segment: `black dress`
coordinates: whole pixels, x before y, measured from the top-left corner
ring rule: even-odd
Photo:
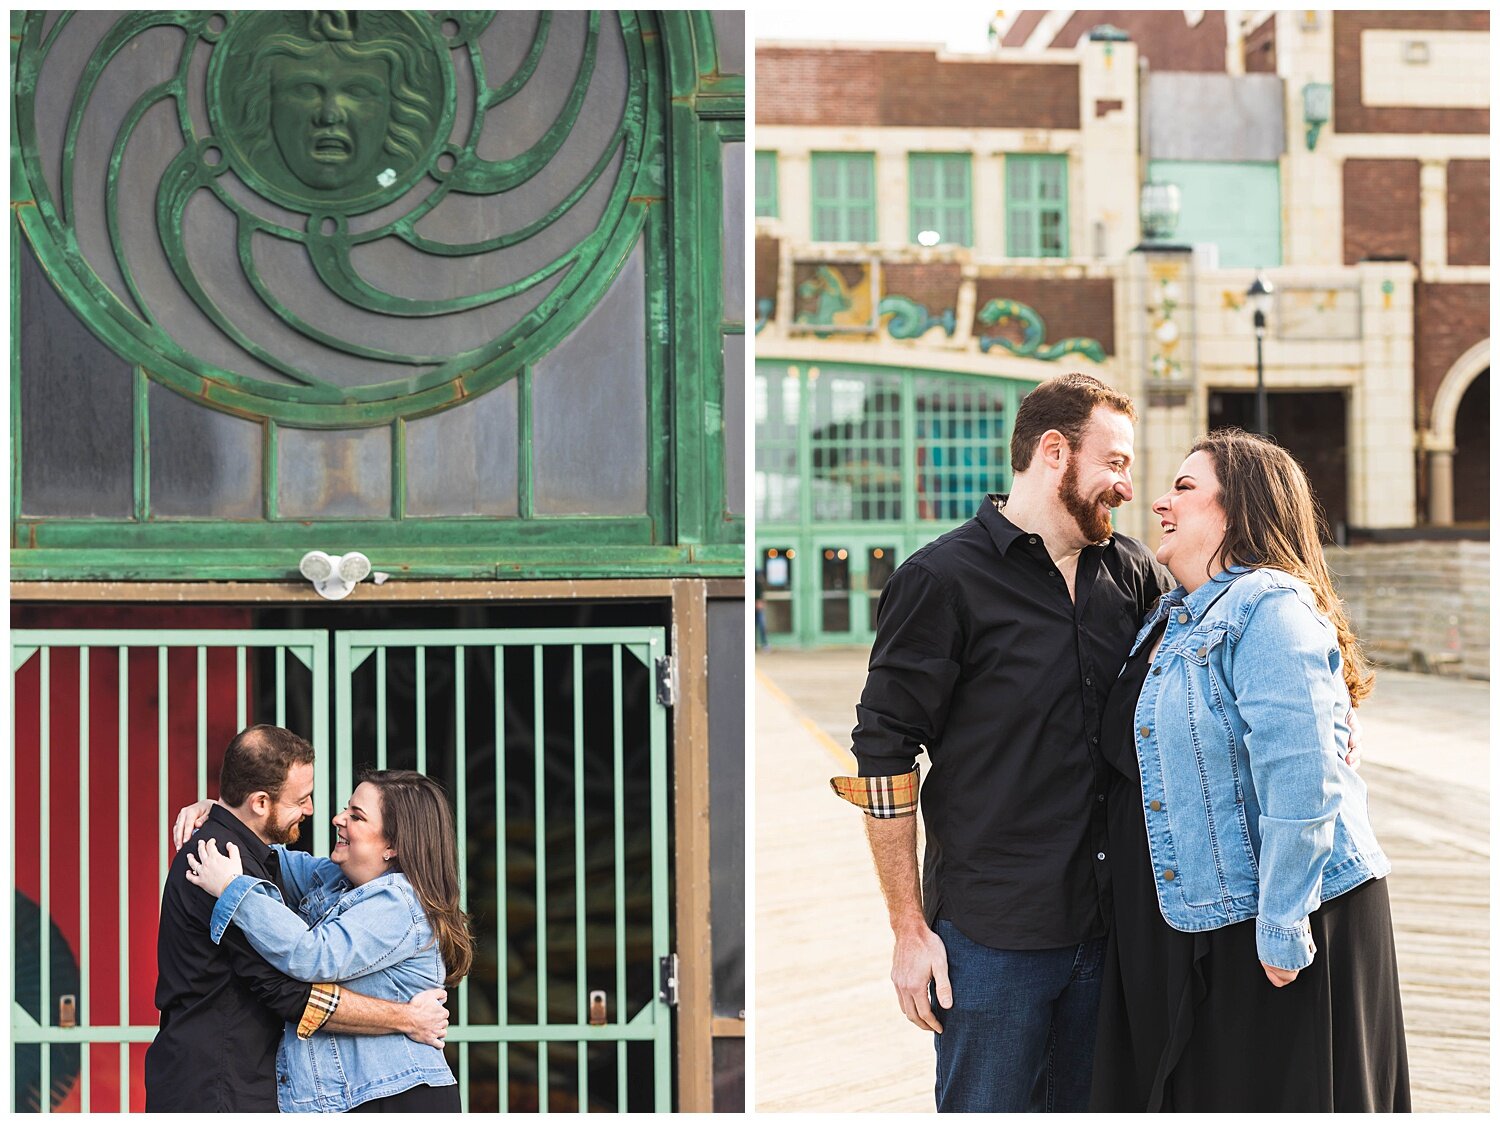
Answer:
[[[1135,708],[1157,636],[1151,637],[1130,660],[1108,699],[1103,721],[1102,754],[1109,767],[1108,828],[1113,852],[1113,915],[1105,957],[1091,1111],[1410,1111],[1409,1077],[1386,881],[1375,878],[1325,903],[1309,917],[1318,955],[1293,983],[1277,989],[1267,979],[1258,959],[1254,919],[1207,932],[1183,933],[1170,928],[1160,914],[1147,838],[1133,734]]]

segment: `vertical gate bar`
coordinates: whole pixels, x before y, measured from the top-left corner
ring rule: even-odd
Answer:
[[[40,1025],[44,1028],[54,1024],[50,998],[51,942],[49,938],[50,890],[49,834],[50,830],[50,647],[42,647],[40,669],[40,796],[39,856],[40,864],[40,891],[39,938],[40,959],[39,998]],[[51,1044],[43,1043],[40,1049],[39,1099],[41,1113],[51,1112]]]
[[[90,732],[90,649],[84,645],[79,651],[78,718],[79,724],[79,870],[79,960],[80,974],[77,1024],[86,1028],[90,1023],[90,918],[87,864],[90,853],[90,832],[91,802],[89,776]],[[91,1086],[88,1044],[85,1040],[81,1053],[81,1112],[88,1113],[91,1108]]]
[[[587,1027],[589,1022],[586,953],[586,903],[584,809],[584,779],[585,773],[583,715],[583,644],[574,644],[573,660],[574,815],[576,961],[578,1021],[582,1035],[577,1045],[579,1112],[588,1112]]]
[[[284,729],[286,720],[286,648],[280,644],[273,648],[276,671],[276,724]]]
[[[339,807],[352,790],[350,760],[352,753],[352,640],[348,633],[335,633],[334,675],[335,713],[334,780],[333,789],[327,796],[333,807]],[[328,820],[330,808],[325,808],[324,821]]]
[[[236,734],[247,727],[247,675],[246,648],[239,645],[236,649]]]
[[[416,771],[426,774],[427,740],[426,717],[426,645],[417,645],[416,650]]]
[[[467,793],[466,664],[466,649],[461,645],[455,645],[455,771],[457,856],[460,900],[460,910],[467,914],[467,842],[468,836]],[[462,1111],[469,1111],[470,1042],[460,1043],[459,1080]],[[458,1025],[468,1026],[468,975],[458,985]]]
[[[207,790],[207,649],[205,645],[198,645],[197,650],[197,775],[196,798],[200,800],[206,798]]]
[[[386,647],[382,645],[376,649],[376,716],[377,730],[376,753],[376,768],[382,770],[387,767],[387,708]]]
[[[119,988],[119,1024],[123,1027],[130,1023],[129,998],[129,922],[127,810],[129,729],[129,693],[128,648],[118,647],[119,660],[118,713],[117,830],[119,919],[118,936]],[[129,1068],[130,1048],[128,1041],[120,1044],[120,1097],[118,1108],[122,1113],[130,1110],[129,1092],[131,1085]]]
[[[330,686],[329,681],[330,654],[327,632],[315,636],[307,651],[311,673],[311,712],[312,728],[309,732],[309,739],[315,750],[314,763],[315,792],[326,792],[331,785],[328,758],[331,752],[337,757],[341,756],[330,742],[329,721]],[[331,816],[327,814],[315,814],[313,821],[313,845],[315,854],[331,853]]]
[[[670,844],[667,803],[669,788],[666,757],[666,710],[660,701],[650,697],[650,751],[651,797],[653,956],[660,957],[669,954],[669,927],[668,848]],[[654,1038],[655,1054],[656,1110],[670,1110],[672,1083],[670,1010],[659,1004],[656,1013],[657,1032]],[[653,639],[653,652],[659,655],[662,651],[661,639]]]
[[[544,796],[545,719],[544,712],[543,647],[536,644],[533,649],[534,807],[535,841],[537,951],[537,1025],[548,1024],[547,996],[546,889],[546,832]],[[540,1112],[548,1111],[548,1047],[546,1041],[538,1040],[538,1103]]]
[[[624,881],[624,793],[622,647],[615,643],[612,655],[614,846],[615,930],[616,943],[615,950],[617,1009],[616,1021],[622,1026],[627,1023],[625,904]],[[628,1102],[626,1041],[617,1042],[617,1111],[627,1111]]]
[[[504,647],[497,644],[494,648],[495,798],[497,896],[496,917],[497,967],[497,1028],[508,1025],[508,885],[506,809],[506,772],[504,698]],[[499,1112],[509,1112],[509,1042],[501,1040],[498,1045]]]

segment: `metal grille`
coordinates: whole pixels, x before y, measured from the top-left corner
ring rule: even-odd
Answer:
[[[361,767],[416,767],[441,781],[455,801],[464,902],[476,935],[476,966],[455,992],[448,1054],[467,1110],[665,1110],[671,1106],[671,1009],[658,998],[658,964],[668,952],[666,709],[656,696],[653,668],[666,649],[663,628],[633,628],[421,632],[19,631],[13,633],[15,838],[15,1110],[140,1110],[144,1050],[156,1031],[154,950],[161,884],[172,855],[167,835],[175,808],[215,792],[219,759],[233,732],[259,720],[307,733],[318,752],[313,849],[327,853],[330,814],[351,792]]]

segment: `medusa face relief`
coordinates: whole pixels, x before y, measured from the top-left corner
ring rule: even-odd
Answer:
[[[331,58],[333,48],[325,48],[310,58],[277,57],[269,63],[270,122],[275,144],[286,167],[307,187],[323,190],[336,190],[363,185],[368,189],[378,187],[381,157],[386,147],[391,110],[388,69],[380,59],[350,59],[340,63]]]
[[[394,198],[420,178],[446,139],[452,116],[452,72],[448,52],[428,16],[405,12],[297,12],[267,11],[239,18],[216,48],[210,70],[210,111],[237,174],[273,201],[302,211],[358,213]]]

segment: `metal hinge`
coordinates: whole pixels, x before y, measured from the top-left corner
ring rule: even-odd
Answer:
[[[655,682],[657,703],[666,707],[674,706],[677,699],[677,680],[675,658],[671,656],[663,656],[655,660]]]
[[[659,958],[659,987],[658,1000],[673,1008],[678,1005],[679,997],[678,957],[675,952]]]

